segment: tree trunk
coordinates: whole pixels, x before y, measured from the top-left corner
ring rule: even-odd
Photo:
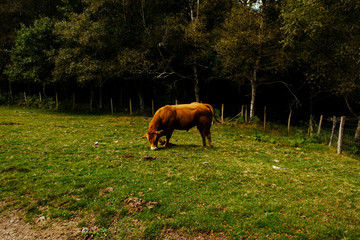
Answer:
[[[145,104],[143,94],[140,89],[136,91],[138,92],[137,93],[139,98],[140,112],[143,113],[145,112]]]
[[[93,97],[94,93],[92,89],[91,88],[90,97],[90,103],[89,105],[90,109],[91,114],[93,110]]]
[[[44,82],[42,85],[42,92],[44,99],[46,96],[46,85]]]
[[[57,90],[55,94],[56,110],[58,110],[59,106],[58,94]]]
[[[259,68],[260,62],[260,56],[256,61],[255,66],[253,71],[253,75],[251,81],[251,96],[250,113],[250,121],[255,115],[255,103],[256,97],[257,79],[257,73]]]
[[[253,81],[251,84],[251,96],[250,111],[250,119],[252,119],[254,117],[255,109],[256,92],[256,85]]]
[[[253,79],[251,81],[251,95],[250,112],[250,119],[252,119],[254,117],[255,109],[256,91],[256,86],[257,88],[256,84],[257,74],[257,69],[254,69],[253,75]]]
[[[119,91],[119,104],[122,109],[123,106],[123,88],[120,88]]]
[[[73,94],[73,104],[72,109],[74,110],[76,106],[76,100],[75,91]]]
[[[195,98],[196,102],[200,102],[200,99],[199,90],[200,92],[199,85],[198,73],[197,68],[196,61],[195,59],[193,67],[194,75],[194,88]]]
[[[200,1],[198,0],[196,0],[196,16],[195,16],[193,7],[194,1],[195,0],[191,0],[189,1],[190,7],[190,13],[191,21],[193,24],[193,29],[194,35],[197,35],[197,31],[196,26],[198,22],[199,18]],[[193,66],[194,82],[194,88],[195,100],[196,102],[200,102],[200,98],[199,93],[200,89],[199,88],[199,82],[198,73],[196,56],[194,56]],[[199,47],[197,45],[196,38],[193,38],[193,43],[195,48]]]
[[[100,83],[99,90],[99,109],[103,109],[103,92],[102,83]]]
[[[11,81],[9,79],[9,90],[10,98],[12,105],[14,103],[13,94]]]

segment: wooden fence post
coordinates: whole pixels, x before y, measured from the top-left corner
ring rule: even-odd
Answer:
[[[222,104],[221,109],[221,120],[223,123],[224,119],[224,104]]]
[[[288,134],[290,134],[291,119],[292,113],[292,108],[290,108],[290,110],[288,120]]]
[[[37,106],[41,107],[42,105],[42,96],[40,91],[39,94],[39,105]]]
[[[113,103],[113,101],[111,97],[110,99],[111,113],[112,114],[114,114]]]
[[[179,100],[175,99],[175,105],[178,105],[178,101]]]
[[[132,102],[130,97],[129,99],[129,103],[130,115],[132,115]]]
[[[264,107],[264,127],[263,125],[265,131],[266,129],[266,104]]]
[[[312,137],[313,135],[313,117],[314,116],[310,115],[309,128],[309,136]]]
[[[248,117],[247,118],[248,115],[247,109],[247,105],[245,105],[245,123],[249,122],[248,121],[248,118],[247,120]]]
[[[241,109],[241,113],[240,113],[242,118],[244,118],[244,105],[242,105]]]
[[[335,131],[336,126],[337,122],[337,120],[336,116],[333,116],[331,119],[333,122],[332,130],[329,143],[329,147],[332,145]]]
[[[320,116],[319,124],[318,128],[317,135],[320,135],[322,124],[323,119],[323,115]]]
[[[26,97],[26,92],[24,92],[24,99],[26,106],[28,106],[27,95]]]
[[[56,91],[55,95],[56,101],[56,110],[58,110],[59,104],[58,98],[58,94]]]
[[[341,154],[342,153],[342,149],[343,135],[344,130],[345,116],[342,116],[341,119],[339,129],[339,134],[338,141],[337,150],[337,154]]]
[[[355,134],[355,139],[359,139],[360,135],[360,120],[359,118],[357,128]]]

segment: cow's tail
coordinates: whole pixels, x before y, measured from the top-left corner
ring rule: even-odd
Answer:
[[[213,107],[209,104],[205,104],[209,109],[212,114],[213,118],[219,123],[223,123],[219,120],[218,120],[217,116],[215,114]]]

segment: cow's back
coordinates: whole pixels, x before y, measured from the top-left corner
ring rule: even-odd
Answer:
[[[177,122],[178,120],[178,125],[175,129],[187,130],[195,126],[201,127],[201,126],[205,124],[208,125],[210,120],[210,125],[211,123],[212,114],[211,112],[205,104],[197,103],[193,103],[191,104],[175,105],[176,114]]]
[[[171,130],[175,129],[182,130],[188,130],[194,126],[211,125],[212,114],[211,110],[206,104],[198,103],[190,103],[192,104],[167,105],[159,109],[155,114],[150,124],[150,128],[156,129],[157,130],[161,129],[166,130]]]

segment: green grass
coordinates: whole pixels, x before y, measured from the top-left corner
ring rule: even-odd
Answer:
[[[79,219],[78,226],[93,229],[89,234],[99,238],[118,239],[163,238],[167,229],[191,235],[221,232],[231,239],[247,238],[272,239],[360,239],[360,163],[358,158],[346,155],[338,156],[334,150],[303,137],[287,137],[277,130],[262,131],[248,125],[215,124],[212,128],[213,149],[201,148],[201,138],[196,129],[185,131],[175,131],[171,140],[175,146],[150,152],[150,145],[140,137],[146,132],[150,118],[113,115],[81,115],[40,110],[0,107],[0,201],[6,203],[2,210],[22,209],[26,220],[30,222],[42,215],[55,220]],[[149,202],[158,202],[158,206],[152,209],[145,208],[142,212],[130,213],[123,205],[125,197],[137,197]],[[141,158],[147,155],[155,156],[156,160],[148,161]],[[109,193],[103,193],[103,189],[113,187]]]

